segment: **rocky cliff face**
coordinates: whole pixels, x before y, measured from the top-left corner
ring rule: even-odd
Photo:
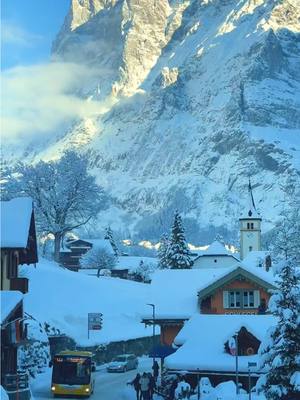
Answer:
[[[270,229],[278,218],[284,202],[288,202],[299,179],[300,145],[300,1],[294,0],[72,0],[70,11],[53,46],[53,56],[59,60],[83,63],[99,71],[92,83],[82,85],[83,94],[110,105],[105,113],[92,120],[81,121],[47,151],[55,151],[59,148],[76,147],[89,151],[92,164],[100,182],[109,190],[113,200],[112,211],[105,218],[111,222],[118,219],[134,230],[154,237],[165,229],[163,220],[168,222],[169,214],[176,206],[186,216],[188,229],[201,239],[197,230],[213,232],[213,226],[225,232],[233,230],[246,201],[247,179],[251,175],[258,207],[264,219],[264,230]]]

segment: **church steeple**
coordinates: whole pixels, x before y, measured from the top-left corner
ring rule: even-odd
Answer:
[[[249,177],[248,190],[248,209],[245,217],[248,218],[260,218],[258,212],[257,212],[255,203],[253,195],[251,181]]]
[[[245,213],[240,219],[240,253],[241,259],[244,259],[249,252],[254,251],[261,251],[261,218],[256,209],[250,178],[249,177],[248,190],[248,195],[247,208]]]

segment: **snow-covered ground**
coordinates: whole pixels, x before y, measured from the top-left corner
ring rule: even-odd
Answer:
[[[58,329],[63,333],[71,337],[80,345],[93,345],[148,336],[152,335],[152,330],[141,324],[141,314],[147,301],[149,285],[116,278],[104,277],[98,278],[81,274],[59,267],[56,263],[41,259],[36,268],[32,265],[22,267],[22,275],[29,278],[29,291],[24,297],[24,310],[42,323],[46,322]],[[92,312],[101,312],[103,316],[103,329],[99,331],[90,331],[90,340],[87,336],[87,315]]]
[[[97,370],[94,374],[95,382],[95,391],[91,398],[92,400],[96,399],[107,400],[136,400],[135,392],[131,386],[126,384],[133,380],[137,372],[151,372],[152,359],[145,357],[139,358],[139,365],[138,370],[129,371],[124,373],[106,373],[106,365],[97,368]],[[51,383],[51,377],[52,369],[48,368],[45,373],[38,375],[36,379],[32,381],[31,387],[34,399],[35,400],[52,400],[53,397],[50,391]],[[154,400],[160,400],[158,397]]]
[[[90,400],[96,399],[107,400],[136,400],[136,395],[131,385],[127,385],[127,383],[133,380],[137,372],[151,372],[152,359],[145,357],[141,357],[139,360],[139,365],[138,370],[129,371],[124,373],[106,373],[106,365],[99,366],[94,374],[95,382],[95,391]],[[242,393],[237,396],[235,394],[235,386],[233,382],[227,382],[219,385],[216,389],[212,388],[211,394],[201,394],[201,400],[248,400],[248,394]],[[46,372],[38,375],[36,379],[31,382],[31,388],[34,400],[52,400],[53,397],[50,391],[51,383],[51,377],[52,369],[48,368]],[[265,397],[261,395],[259,396],[253,393],[252,396],[252,400],[265,400]],[[192,395],[190,400],[197,400],[197,395]],[[162,398],[157,396],[152,400],[162,400]]]

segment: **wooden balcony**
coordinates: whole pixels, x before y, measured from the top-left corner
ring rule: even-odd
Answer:
[[[10,280],[10,290],[20,291],[21,293],[26,294],[28,291],[28,279],[26,278],[14,278]]]

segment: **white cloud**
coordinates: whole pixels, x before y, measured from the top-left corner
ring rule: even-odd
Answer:
[[[3,20],[1,24],[1,40],[3,44],[9,44],[17,46],[28,47],[32,46],[36,41],[41,40],[42,37],[39,35],[33,34],[27,31],[21,27],[9,21]]]
[[[80,89],[83,85],[83,81],[90,82],[95,81],[96,77],[95,73],[86,67],[75,64],[67,63],[51,63],[27,67],[19,67],[4,71],[2,74],[2,112],[1,121],[3,136],[7,142],[12,142],[19,141],[29,136],[32,137],[36,135],[55,134],[60,127],[77,119],[94,116],[107,111],[107,104],[89,100],[80,96]]]

